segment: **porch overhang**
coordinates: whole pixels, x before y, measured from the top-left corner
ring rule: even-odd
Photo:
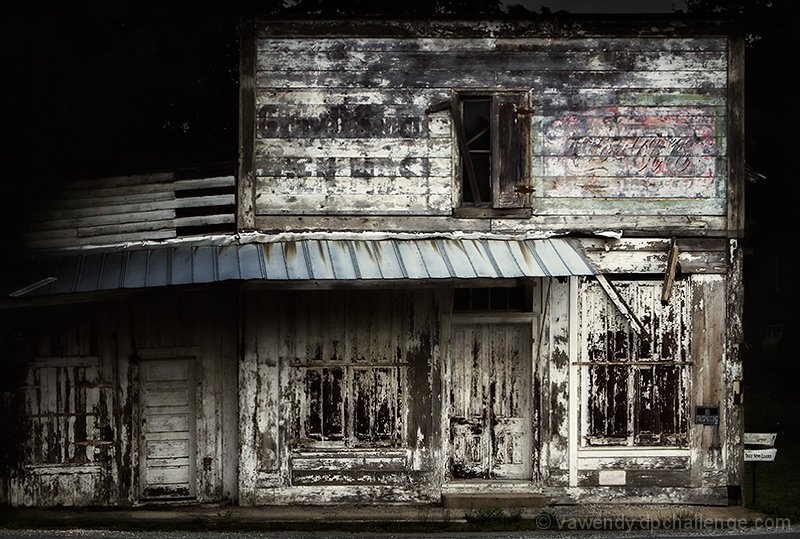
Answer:
[[[291,284],[305,281],[332,282],[342,284],[357,282],[398,282],[514,279],[592,275],[596,273],[575,244],[569,239],[424,238],[416,239],[288,239],[264,242],[228,242],[216,245],[183,243],[67,253],[17,261],[1,281],[6,305],[15,298],[213,283],[228,281],[249,281]]]

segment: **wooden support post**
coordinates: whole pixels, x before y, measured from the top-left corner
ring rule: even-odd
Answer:
[[[667,262],[667,264],[662,291],[661,303],[664,305],[668,304],[677,270],[678,264],[679,247],[675,238],[672,238],[671,243],[671,247]]]
[[[256,69],[256,53],[255,20],[247,20],[240,23],[240,74],[239,97],[239,165],[237,181],[237,231],[255,230],[255,151],[256,109],[255,87]]]
[[[631,327],[640,338],[648,338],[644,333],[644,328],[642,324],[638,319],[632,309],[608,280],[601,274],[597,274],[596,277],[601,286],[626,320],[630,323]]]

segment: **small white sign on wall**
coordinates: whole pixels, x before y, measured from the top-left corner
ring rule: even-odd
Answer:
[[[623,470],[600,470],[598,481],[600,486],[617,486],[626,484],[626,472]]]

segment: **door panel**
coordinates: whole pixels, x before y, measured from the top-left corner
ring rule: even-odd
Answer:
[[[450,440],[449,476],[453,479],[526,479],[531,477],[532,430],[531,419],[531,353],[532,341],[531,322],[498,323],[466,322],[454,320],[451,329],[449,362],[450,386],[449,420]]]
[[[195,497],[195,388],[194,361],[187,359],[174,360],[143,360],[140,365],[141,401],[140,497],[144,499],[170,499]]]

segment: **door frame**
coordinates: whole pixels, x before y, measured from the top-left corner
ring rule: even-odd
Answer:
[[[174,348],[164,348],[139,350],[140,361],[138,365],[136,378],[138,395],[137,426],[137,437],[136,446],[138,453],[138,460],[136,482],[136,495],[138,501],[157,500],[161,502],[180,502],[190,499],[196,499],[198,483],[197,470],[197,420],[198,406],[201,396],[197,385],[199,365],[199,347],[178,347]],[[189,483],[190,493],[188,497],[169,497],[157,498],[144,496],[146,465],[146,449],[145,445],[146,437],[142,427],[145,411],[145,400],[144,375],[142,371],[142,364],[172,361],[186,361],[189,366],[189,399],[191,412],[188,419],[188,427],[190,435],[189,454]]]
[[[441,358],[441,378],[442,396],[440,422],[442,460],[439,469],[441,485],[455,485],[474,484],[483,482],[511,484],[532,484],[538,482],[541,475],[539,469],[539,428],[537,421],[539,417],[540,397],[536,382],[538,376],[539,354],[537,339],[539,335],[540,312],[522,312],[500,313],[496,312],[486,313],[446,313],[442,315],[442,321],[444,349]],[[531,330],[530,355],[530,377],[528,381],[529,399],[529,409],[531,433],[530,477],[525,479],[511,479],[463,480],[448,478],[448,470],[450,459],[450,414],[451,402],[450,398],[451,376],[451,329],[453,325],[480,324],[516,324],[525,323],[530,324]]]

